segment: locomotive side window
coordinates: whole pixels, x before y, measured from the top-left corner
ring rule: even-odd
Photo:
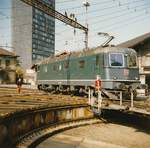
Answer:
[[[59,68],[57,64],[54,64],[53,66],[53,70],[56,71],[58,71]]]
[[[61,71],[62,67],[60,63],[59,67],[59,71]]]
[[[48,70],[46,64],[44,67],[44,71],[46,74]]]
[[[86,61],[82,60],[80,61],[79,62],[79,68],[84,68],[85,64],[85,62]]]
[[[99,55],[97,55],[96,58],[96,66],[99,66],[100,58],[99,60]]]
[[[122,67],[124,62],[123,61],[123,55],[118,53],[111,53],[109,56],[110,67],[111,66],[118,67]]]
[[[136,67],[137,65],[137,59],[136,55],[128,55],[128,59],[127,57],[128,61],[128,67]]]
[[[67,60],[64,64],[64,68],[67,69],[69,68],[69,62]]]
[[[35,70],[36,72],[40,72],[40,66],[38,65],[36,65]]]

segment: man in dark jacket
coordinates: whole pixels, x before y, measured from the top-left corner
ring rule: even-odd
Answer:
[[[17,86],[17,92],[20,93],[21,93],[21,87],[23,82],[23,78],[19,77],[16,82]]]

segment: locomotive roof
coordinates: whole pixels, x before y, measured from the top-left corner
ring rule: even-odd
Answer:
[[[65,52],[55,56],[51,56],[47,58],[40,62],[42,63],[39,64],[45,64],[57,61],[65,60],[68,59],[69,55],[70,57],[71,58],[76,57],[80,57],[84,56],[93,55],[100,53],[104,53],[115,52],[122,52],[124,53],[135,52],[134,50],[130,48],[114,47],[109,46],[107,47],[98,47],[86,50],[85,49],[81,51],[73,52]]]

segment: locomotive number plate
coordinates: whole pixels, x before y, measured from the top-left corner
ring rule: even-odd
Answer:
[[[124,76],[128,76],[129,74],[129,70],[128,69],[124,69]]]

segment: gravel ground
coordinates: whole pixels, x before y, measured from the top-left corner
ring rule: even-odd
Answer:
[[[131,148],[149,148],[150,146],[150,136],[149,134],[134,128],[117,124],[109,123],[101,123],[99,124],[98,124],[87,126],[77,128],[69,130],[54,136],[48,139],[39,145],[38,148],[126,148],[124,147]]]

